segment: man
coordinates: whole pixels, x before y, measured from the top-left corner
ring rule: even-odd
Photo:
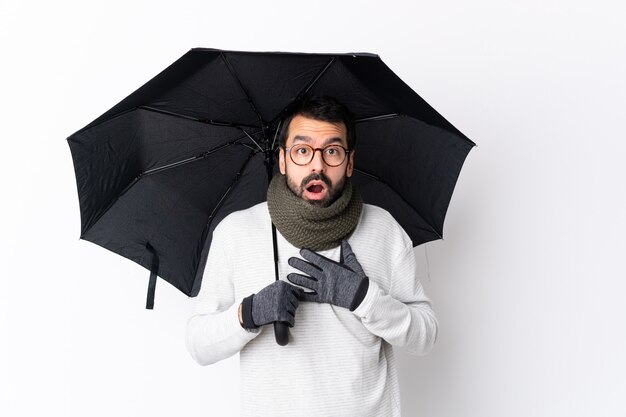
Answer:
[[[280,137],[279,174],[274,177],[268,190],[268,201],[227,216],[215,229],[195,312],[187,324],[186,345],[193,358],[202,365],[208,365],[240,352],[242,416],[400,416],[400,402],[395,361],[392,346],[401,347],[414,354],[426,354],[436,341],[438,325],[430,303],[416,277],[414,252],[410,238],[387,211],[364,203],[350,181],[354,166],[355,145],[354,122],[348,110],[334,99],[324,97],[308,99],[284,119]],[[290,325],[290,340],[287,346],[276,344],[272,323],[280,320]],[[271,223],[276,225],[280,280],[275,281]]]

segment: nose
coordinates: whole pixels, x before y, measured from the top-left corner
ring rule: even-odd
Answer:
[[[310,163],[310,169],[313,171],[317,172],[321,172],[323,171],[325,167],[325,163],[323,159],[322,154],[323,150],[321,149],[315,149],[314,151],[313,158]],[[319,150],[319,155],[318,153]]]

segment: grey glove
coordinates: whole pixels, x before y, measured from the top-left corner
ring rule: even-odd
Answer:
[[[299,297],[304,291],[300,288],[294,286],[282,280],[277,280],[265,287],[257,293],[245,298],[242,303],[242,313],[243,327],[248,329],[255,328],[277,321],[284,322],[292,328],[295,323],[295,313],[299,303]]]
[[[342,261],[338,263],[303,247],[300,253],[308,262],[292,256],[288,261],[289,265],[304,272],[310,276],[293,273],[288,274],[287,279],[293,283],[314,290],[314,292],[303,292],[299,298],[303,301],[314,301],[320,303],[328,303],[354,311],[360,304],[366,295],[369,285],[369,281],[347,241],[343,240],[341,244],[341,257]]]

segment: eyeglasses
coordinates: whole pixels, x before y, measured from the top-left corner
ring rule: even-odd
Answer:
[[[289,153],[290,157],[295,164],[301,166],[309,164],[313,159],[316,151],[320,151],[322,155],[322,158],[327,165],[334,167],[341,165],[344,161],[349,150],[339,145],[329,145],[323,148],[314,148],[307,144],[296,144],[284,149]]]

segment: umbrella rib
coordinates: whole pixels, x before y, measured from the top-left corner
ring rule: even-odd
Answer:
[[[326,65],[303,90],[298,96],[299,97],[307,94],[311,89],[318,81],[322,76],[330,67],[335,61],[337,59],[333,56]]]
[[[256,150],[245,143],[240,143],[239,140],[246,138],[246,136],[242,136],[235,140],[226,143],[204,152],[203,153],[183,160],[159,167],[154,168],[140,173],[136,180],[138,180],[143,176],[153,174],[161,171],[179,166],[191,162],[205,158],[218,151],[230,146],[237,145],[243,146],[256,151]],[[127,187],[128,189],[132,183]],[[127,190],[125,188],[124,192]]]
[[[337,57],[332,57],[326,64],[311,80],[296,96],[289,104],[285,106],[281,112],[272,120],[272,124],[277,120],[281,120],[288,109],[289,109],[305,95],[309,92],[312,88],[326,72],[335,61]]]
[[[215,216],[217,212],[221,207],[228,196],[232,191],[237,183],[247,165],[253,156],[259,152],[253,149],[244,162],[235,176],[234,180],[232,182],[229,187],[222,196],[213,210],[209,216],[209,218],[201,236],[202,236],[202,246],[200,252],[203,252],[206,241],[207,236]],[[196,277],[194,280],[192,287],[195,287],[195,282],[197,278],[197,270],[196,272]],[[197,264],[197,269],[199,266]]]
[[[225,148],[238,144],[238,143],[234,141],[232,142],[228,142],[224,144],[198,155],[182,160],[174,162],[173,163],[158,167],[143,172],[136,178],[139,179],[143,176],[150,175],[161,171],[179,166],[193,161],[199,159],[204,158],[208,156],[213,153]]]
[[[272,150],[276,149],[274,148],[276,141],[278,133],[279,132],[281,128],[282,120],[280,120],[276,129],[275,133],[274,134],[274,138],[271,147]]]
[[[213,210],[210,215],[206,227],[209,228],[213,220],[215,215],[222,205],[225,200],[232,191],[236,185],[240,178],[247,165],[253,156],[257,153],[255,149],[254,151],[250,153],[236,174],[235,177],[228,188],[222,196]]]
[[[355,120],[355,123],[384,120],[398,117],[401,115],[397,113],[390,113],[392,114],[387,114],[369,117],[358,119]]]
[[[249,93],[237,75],[232,65],[223,52],[221,52],[220,56],[226,65],[228,70],[237,82],[240,87],[244,93],[252,109],[257,116],[259,120],[262,131],[263,138],[265,139],[265,127],[264,129],[265,124],[261,115],[257,109]]]
[[[462,133],[459,135],[455,132],[447,130],[446,128],[428,123],[424,121],[411,116],[406,115],[397,113],[393,113],[376,116],[368,117],[360,119],[356,119],[355,123],[384,120],[393,118],[402,117],[408,117],[411,119],[432,127],[446,131],[457,136],[467,142],[473,146],[477,146],[476,144],[464,135]]]
[[[432,232],[436,234],[441,240],[442,236],[431,224],[427,222],[425,217],[422,216],[418,209],[414,207],[399,193],[389,184],[376,175],[370,173],[354,167],[354,170],[379,182],[387,187],[401,199],[407,206],[412,208],[424,221],[430,228]]]
[[[88,229],[99,221],[122,196],[144,176],[152,174],[191,162],[203,159],[216,152],[231,146],[236,145],[250,147],[246,144],[237,142],[246,137],[242,135],[242,137],[214,148],[199,155],[170,164],[142,172],[129,183],[108,205],[97,218],[94,219],[81,235],[81,239]]]
[[[158,113],[176,117],[181,118],[188,120],[199,122],[216,126],[241,128],[244,127],[255,128],[259,128],[259,126],[239,123],[221,121],[217,120],[209,119],[202,119],[191,116],[181,114],[166,110],[156,108],[149,106],[142,105],[137,107],[137,108]]]
[[[249,135],[247,131],[246,131],[242,128],[239,129],[258,147],[261,152],[265,152],[264,151],[258,143]]]
[[[122,116],[126,114],[127,113],[134,111],[137,107],[132,107],[134,108],[127,109],[118,113],[108,117],[91,126],[90,127],[91,124],[84,127],[80,129],[71,135],[67,138],[68,140],[77,135],[87,130],[87,128],[91,129],[92,128],[114,119]]]

